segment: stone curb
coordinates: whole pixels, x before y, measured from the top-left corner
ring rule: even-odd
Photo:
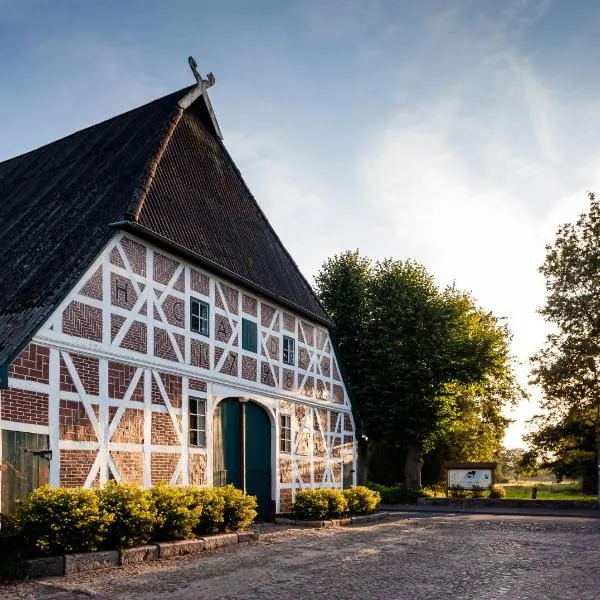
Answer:
[[[372,522],[384,519],[390,515],[386,512],[379,512],[368,515],[364,515],[345,518],[319,521],[297,520],[284,517],[276,517],[275,522],[276,525],[284,525],[311,528],[328,528],[341,526],[356,525]]]
[[[31,559],[24,561],[26,566],[29,579],[34,579],[59,576],[93,570],[116,567],[123,565],[140,564],[160,559],[167,560],[174,557],[189,555],[198,555],[205,551],[212,550],[223,547],[259,540],[259,532],[255,530],[250,530],[231,533],[208,536],[204,538],[166,542],[114,551],[107,551],[71,554],[60,556]]]
[[[69,574],[112,567],[119,565],[119,552],[115,550],[105,551],[84,553],[68,554],[64,556],[64,574]]]
[[[575,509],[582,510],[597,510],[598,505],[595,500],[563,500],[503,499],[491,499],[485,498],[481,499],[441,498],[425,498],[421,497],[417,499],[417,506],[434,506],[488,508],[519,508],[538,509],[571,510]]]

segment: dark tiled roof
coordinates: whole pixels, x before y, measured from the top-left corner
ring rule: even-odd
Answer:
[[[0,163],[0,366],[12,357],[56,307],[95,258],[112,233],[111,223],[127,220],[136,221],[137,233],[149,232],[202,261],[324,323],[330,322],[303,276],[271,228],[216,133],[202,96],[183,112],[178,104],[192,88],[188,88],[11,160]]]

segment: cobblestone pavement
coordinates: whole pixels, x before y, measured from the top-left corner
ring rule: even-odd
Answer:
[[[78,600],[83,598],[196,600],[201,599],[345,599],[478,599],[600,599],[600,519],[442,514],[399,515],[383,523],[330,530],[289,529],[263,525],[259,542],[227,548],[199,557],[188,557],[136,567],[128,567],[0,588],[0,599]]]

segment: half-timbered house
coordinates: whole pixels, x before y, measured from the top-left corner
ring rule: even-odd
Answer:
[[[205,88],[212,84],[199,78],[197,84],[0,164],[0,445],[1,511],[11,512],[15,500],[39,484],[94,487],[112,479],[149,486],[161,480],[175,484],[222,485],[230,482],[259,497],[261,515],[289,510],[296,489],[312,487],[343,487],[355,482],[355,420],[329,335],[333,324],[251,194],[226,149]]]

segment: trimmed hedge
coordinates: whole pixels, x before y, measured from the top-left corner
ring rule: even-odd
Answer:
[[[313,489],[303,490],[296,493],[295,501],[292,507],[292,514],[294,518],[301,520],[322,520],[336,518],[342,518],[349,515],[359,515],[372,513],[376,510],[381,499],[380,494],[363,486],[354,486],[346,490],[332,489]]]
[[[151,541],[160,541],[189,538],[205,534],[246,529],[256,518],[256,499],[231,486],[221,488],[177,487],[161,483],[148,490],[133,485],[110,482],[100,489],[95,490],[43,487],[36,489],[20,503],[11,528],[3,528],[6,540],[0,538],[0,554],[16,553],[15,549],[23,547],[25,556],[34,556],[93,551],[100,549],[117,549],[146,544]]]
[[[402,484],[392,486],[388,486],[372,482],[367,482],[367,487],[370,489],[379,493],[381,497],[381,502],[385,504],[416,503],[419,496],[419,490],[408,487]]]

